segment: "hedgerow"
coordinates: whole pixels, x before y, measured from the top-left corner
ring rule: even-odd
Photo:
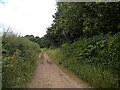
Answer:
[[[9,32],[4,32],[4,34],[2,36],[2,57],[3,55],[2,60],[2,74],[3,78],[2,82],[3,88],[16,88],[25,87],[26,84],[29,80],[30,82],[31,77],[35,67],[35,61],[37,58],[38,53],[40,52],[40,48],[38,44],[32,42],[24,37],[17,36],[17,35],[12,32],[8,31]]]
[[[118,81],[120,72],[119,63],[120,58],[119,57],[120,51],[119,53],[120,47],[120,42],[119,44],[120,37],[120,33],[118,33],[113,36],[109,34],[103,35],[104,34],[93,36],[95,37],[88,38],[84,38],[72,44],[65,44],[61,47],[63,47],[64,55],[65,53],[66,57],[69,57],[69,60],[65,60],[63,63],[65,62],[64,66],[70,67],[68,68],[72,70],[77,74],[78,74],[84,79],[90,83],[92,85],[94,85],[98,87],[118,87]],[[105,84],[108,83],[107,85]]]
[[[94,36],[90,38],[82,38],[79,40],[71,44],[72,43],[69,43],[63,44],[61,49],[56,49],[52,51],[51,50],[48,54],[52,57],[56,59],[58,59],[59,64],[63,65],[66,69],[67,68],[73,72],[77,75],[82,79],[90,84],[91,86],[101,88],[118,88],[119,86],[119,79],[120,69],[119,65],[120,57],[120,42],[119,44],[120,37],[120,33],[118,33],[114,35],[107,34],[105,35],[102,34]],[[51,51],[52,53],[54,55],[51,55]]]

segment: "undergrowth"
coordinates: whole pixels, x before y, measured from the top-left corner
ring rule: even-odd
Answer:
[[[38,44],[34,43],[27,39],[28,38],[18,36],[12,32],[8,31],[9,32],[4,32],[4,34],[2,36],[2,65],[3,63],[2,68],[2,87],[5,88],[20,88],[25,87],[27,82],[31,80],[32,74],[35,68],[35,61],[37,58],[39,51],[40,53],[40,48]]]
[[[118,88],[119,86],[119,78],[120,70],[119,66],[120,54],[120,42],[119,44],[120,37],[120,33],[115,34],[117,35],[112,35],[108,34],[104,35],[103,34],[99,35],[89,38],[83,38],[71,44],[71,43],[64,44],[63,43],[62,48],[56,49],[50,49],[47,51],[50,57],[56,60],[58,60],[59,64],[63,65],[66,68],[70,70],[80,77],[82,79],[92,86],[98,88]]]

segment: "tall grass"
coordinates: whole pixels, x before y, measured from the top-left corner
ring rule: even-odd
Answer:
[[[120,49],[119,36],[120,35],[119,33],[115,35],[108,35],[110,34],[104,35],[100,35],[89,38],[84,38],[79,41],[77,41],[72,44],[66,44],[62,45],[62,48],[56,49],[52,49],[47,51],[50,57],[56,60],[62,65],[66,68],[70,70],[74,73],[79,77],[90,84],[92,86],[98,88],[118,88],[119,86],[119,69],[120,71],[119,62]]]
[[[60,48],[56,48],[58,49],[47,49],[46,51],[50,57],[54,60],[57,60],[57,63],[59,64],[63,63],[60,61],[64,58],[65,60],[65,57],[63,53]]]
[[[3,82],[2,80],[3,86],[3,88],[16,88],[25,87],[26,83],[31,80],[32,74],[35,68],[35,61],[37,58],[38,53],[40,52],[40,48],[38,44],[34,43],[27,39],[28,38],[18,36],[12,32],[7,31],[9,32],[4,32],[4,34],[2,36],[2,56],[3,54],[2,61],[3,65],[2,70]]]

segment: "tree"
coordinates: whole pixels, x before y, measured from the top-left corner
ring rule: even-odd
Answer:
[[[49,41],[55,44],[52,44],[57,47],[64,43],[71,43],[77,40],[81,37],[85,36],[86,37],[91,37],[98,34],[102,33],[106,34],[107,33],[112,32],[113,34],[119,32],[120,30],[120,22],[119,24],[120,18],[120,14],[117,12],[120,12],[120,8],[119,10],[120,5],[118,2],[114,3],[108,2],[97,2],[93,3],[87,2],[82,3],[64,2],[58,2],[57,5],[57,11],[53,17],[54,18],[53,23],[47,30],[47,36]]]

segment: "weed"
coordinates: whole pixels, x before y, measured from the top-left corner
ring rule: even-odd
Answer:
[[[70,43],[64,44],[63,43],[62,48],[54,49],[48,49],[48,51],[47,52],[52,59],[57,60],[58,63],[62,65],[66,68],[70,70],[81,78],[87,82],[92,86],[98,88],[118,88],[119,86],[119,80],[115,78],[119,78],[119,69],[120,71],[119,62],[119,56],[120,44],[119,42],[120,36],[119,32],[118,34],[114,35],[115,36],[107,34],[105,35],[99,35],[89,38],[84,38],[71,44]]]
[[[40,51],[39,45],[35,43],[32,42],[24,37],[20,37],[11,32],[5,32],[2,37],[2,44],[3,48],[2,49],[2,56],[3,54],[2,61],[3,65],[2,70],[3,79],[2,83],[4,84],[2,84],[3,86],[1,87],[6,88],[16,88],[25,87],[26,83],[31,79],[33,71],[34,71],[35,67],[35,61],[37,58],[37,56]]]

